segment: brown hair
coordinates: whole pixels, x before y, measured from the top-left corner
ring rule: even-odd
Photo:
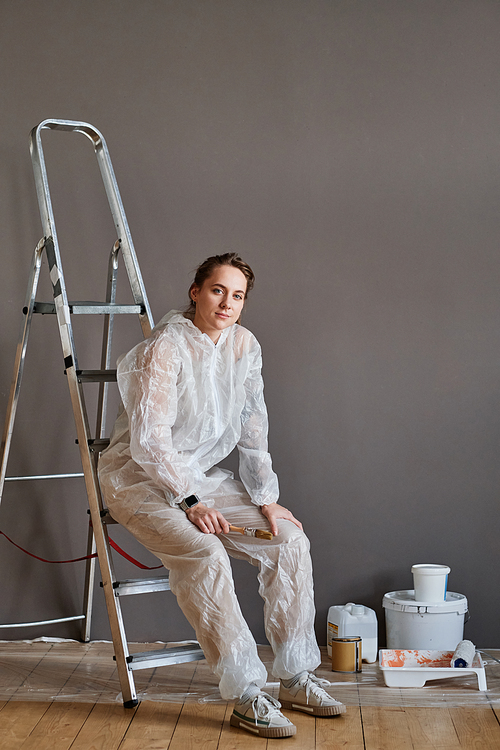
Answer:
[[[237,253],[227,253],[220,255],[215,255],[208,258],[197,267],[194,279],[189,289],[189,294],[190,304],[186,311],[189,316],[194,316],[196,307],[191,297],[191,291],[194,287],[201,288],[205,282],[212,274],[216,268],[223,266],[232,266],[240,270],[247,280],[247,285],[245,295],[246,299],[254,284],[255,277],[253,272],[249,265],[243,261]]]

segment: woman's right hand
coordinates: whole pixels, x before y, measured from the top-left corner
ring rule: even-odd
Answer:
[[[229,524],[221,513],[215,509],[209,508],[202,503],[199,503],[186,511],[187,518],[200,529],[204,534],[217,534],[229,532]]]

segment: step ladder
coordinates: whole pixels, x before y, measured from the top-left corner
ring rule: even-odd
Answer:
[[[44,236],[35,248],[28,285],[20,337],[16,353],[13,376],[1,449],[0,482],[0,502],[6,481],[79,476],[84,476],[90,515],[88,554],[97,553],[123,700],[125,707],[135,707],[138,703],[133,674],[135,670],[204,659],[204,654],[197,643],[134,654],[129,653],[120,603],[121,596],[169,590],[168,577],[116,580],[106,525],[114,522],[103,504],[97,474],[97,464],[100,453],[110,442],[104,435],[109,384],[116,381],[116,370],[110,368],[114,315],[138,315],[144,337],[151,335],[153,320],[123,206],[105,140],[101,133],[89,123],[65,120],[45,120],[31,131],[31,154]],[[117,233],[117,239],[110,254],[105,302],[68,301],[48,183],[41,138],[44,129],[80,132],[92,141]],[[69,388],[83,470],[83,474],[42,475],[29,477],[7,477],[6,472],[31,323],[34,314],[55,314],[60,335],[65,371]],[[104,315],[101,361],[101,370],[80,369],[75,346],[71,319],[73,315]],[[77,620],[83,620],[82,641],[90,640],[95,571],[95,557],[86,562],[83,614],[33,623],[21,623],[14,626],[49,624]],[[127,272],[134,303],[125,305],[116,303],[118,264],[120,252]],[[99,383],[95,434],[90,431],[83,386],[87,383]],[[54,301],[42,302],[35,300],[44,252],[47,259]]]

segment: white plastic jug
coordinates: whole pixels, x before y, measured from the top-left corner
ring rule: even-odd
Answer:
[[[327,623],[327,642],[328,654],[331,658],[331,646],[332,638],[358,636],[362,637],[362,660],[368,662],[376,662],[378,655],[377,618],[375,612],[370,608],[350,602],[345,605],[334,605],[329,608]]]

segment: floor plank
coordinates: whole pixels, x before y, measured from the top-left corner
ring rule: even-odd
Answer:
[[[494,711],[489,707],[471,707],[450,708],[449,710],[459,739],[460,745],[468,750],[498,750],[500,747],[500,726]]]
[[[120,750],[162,750],[168,747],[179,718],[182,708],[182,704],[165,703],[145,701],[140,704],[126,733],[124,740],[120,746]]]
[[[366,750],[413,750],[414,746],[412,740],[405,711],[399,708],[373,707],[362,707],[362,720],[365,746]]]
[[[184,703],[176,728],[174,731],[169,750],[200,750],[216,750],[221,733],[226,707],[224,703]]]
[[[364,745],[363,730],[361,716],[361,711],[359,707],[355,706],[347,708],[346,714],[330,718],[316,718],[316,748],[319,750],[339,750],[347,747],[351,750],[364,750]]]
[[[4,750],[18,750],[37,724],[47,711],[50,704],[44,702],[30,701],[13,701],[6,703],[0,712],[0,747]]]
[[[411,737],[415,748],[419,750],[433,750],[437,748],[441,750],[456,750],[459,745],[459,740],[451,717],[448,708],[444,707],[432,708],[424,708],[408,707],[404,709],[407,719]]]
[[[93,708],[93,704],[53,702],[33,730],[20,747],[20,750],[67,750],[74,741]]]
[[[94,706],[70,750],[117,750],[135,714],[135,710],[125,709],[122,705],[101,703]]]

